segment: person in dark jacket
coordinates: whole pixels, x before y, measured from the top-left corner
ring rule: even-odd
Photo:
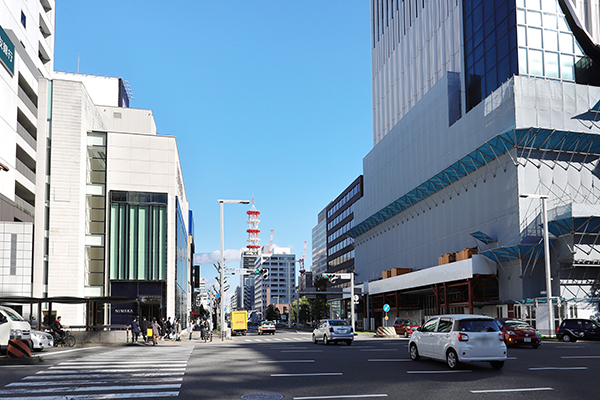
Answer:
[[[148,342],[147,333],[147,329],[148,331],[149,324],[146,318],[147,317],[143,317],[142,322],[141,320],[140,327],[141,331],[144,341],[144,342]]]
[[[132,323],[131,322],[132,338],[132,343],[137,343],[138,341],[139,336],[140,332],[140,327],[136,317],[134,317]]]
[[[165,322],[164,317],[162,317],[157,321],[160,327],[160,339],[163,340],[164,340],[165,332]]]
[[[159,336],[161,332],[161,329],[159,324],[156,319],[155,317],[152,322],[153,340],[153,345],[157,345],[158,343]]]
[[[172,332],[172,326],[171,319],[169,316],[167,320],[165,323],[165,327],[166,331],[165,338],[170,340],[171,338],[170,336]]]

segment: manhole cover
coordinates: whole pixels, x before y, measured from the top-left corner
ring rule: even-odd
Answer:
[[[282,395],[275,393],[251,393],[253,394],[248,394],[241,397],[242,399],[247,400],[279,400],[283,398],[283,395]]]

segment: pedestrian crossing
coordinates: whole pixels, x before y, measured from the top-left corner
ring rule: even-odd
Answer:
[[[65,400],[120,399],[151,398],[166,398],[178,396],[193,347],[163,347],[128,348],[112,351],[99,355],[59,363],[35,374],[25,377],[20,381],[7,384],[0,392],[0,399],[37,400]]]
[[[262,338],[264,337],[257,338],[247,337],[242,340],[245,342],[307,342],[311,339],[304,336],[299,336],[297,337],[276,337]]]

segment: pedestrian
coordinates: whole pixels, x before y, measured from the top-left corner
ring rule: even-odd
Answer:
[[[159,336],[161,332],[160,326],[157,321],[155,317],[152,322],[153,343],[153,345],[157,345],[158,344]]]
[[[182,332],[180,331],[182,330],[180,318],[178,316],[176,319],[175,325],[175,329],[176,341],[180,341]]]
[[[166,339],[171,339],[172,326],[171,319],[169,316],[167,320],[165,323],[166,335]]]
[[[132,323],[131,322],[132,338],[132,343],[137,343],[140,332],[140,327],[136,317],[134,317]]]
[[[164,340],[165,332],[165,326],[164,317],[161,317],[158,321],[158,323],[160,327],[160,339],[163,340]]]
[[[145,343],[148,341],[147,334],[148,329],[149,325],[148,321],[147,321],[146,317],[143,317],[142,321],[140,323],[140,328],[143,339]]]
[[[190,319],[190,324],[188,328],[189,332],[189,340],[192,340],[192,336],[194,328],[194,320],[192,319]]]

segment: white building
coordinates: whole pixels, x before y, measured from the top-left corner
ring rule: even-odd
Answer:
[[[381,325],[383,302],[393,298],[392,316],[420,317],[411,313],[418,309],[422,318],[441,312],[476,312],[527,319],[547,335],[548,329],[540,199],[520,197],[527,194],[548,195],[551,239],[550,261],[556,323],[563,317],[588,316],[598,312],[598,284],[600,277],[600,246],[597,242],[600,225],[598,160],[600,156],[600,60],[598,3],[578,2],[538,1],[496,1],[416,2],[372,0],[372,48],[374,116],[373,148],[364,159],[364,197],[355,204],[355,226],[349,233],[355,240],[355,269],[371,298],[363,316]],[[439,257],[474,248],[494,264],[469,259],[447,264]],[[400,267],[414,272],[381,280],[382,272]]]
[[[0,296],[31,296],[32,253],[36,174],[39,166],[37,159],[38,117],[38,77],[51,77],[53,69],[54,53],[54,12],[55,4],[54,0],[30,1],[12,1],[0,0],[0,227]],[[14,308],[29,316],[29,308],[15,304]]]
[[[191,308],[190,276],[191,268],[189,211],[175,136],[158,135],[152,111],[128,108],[128,94],[121,78],[62,73],[57,73],[54,79],[40,79],[39,116],[38,155],[34,272],[33,293],[35,297],[73,296],[91,298],[107,296],[133,299],[130,303],[107,305],[97,301],[84,304],[67,304],[55,303],[53,307],[68,325],[128,324],[133,316],[156,317],[178,316],[186,322]]]
[[[261,273],[256,275],[254,281],[254,311],[260,312],[264,317],[264,313],[268,306],[272,304],[278,308],[283,315],[284,311],[284,306],[287,311],[293,299],[295,288],[295,256],[289,247],[281,247],[274,245],[264,245],[255,262],[255,269],[268,269],[268,277],[265,281]]]

